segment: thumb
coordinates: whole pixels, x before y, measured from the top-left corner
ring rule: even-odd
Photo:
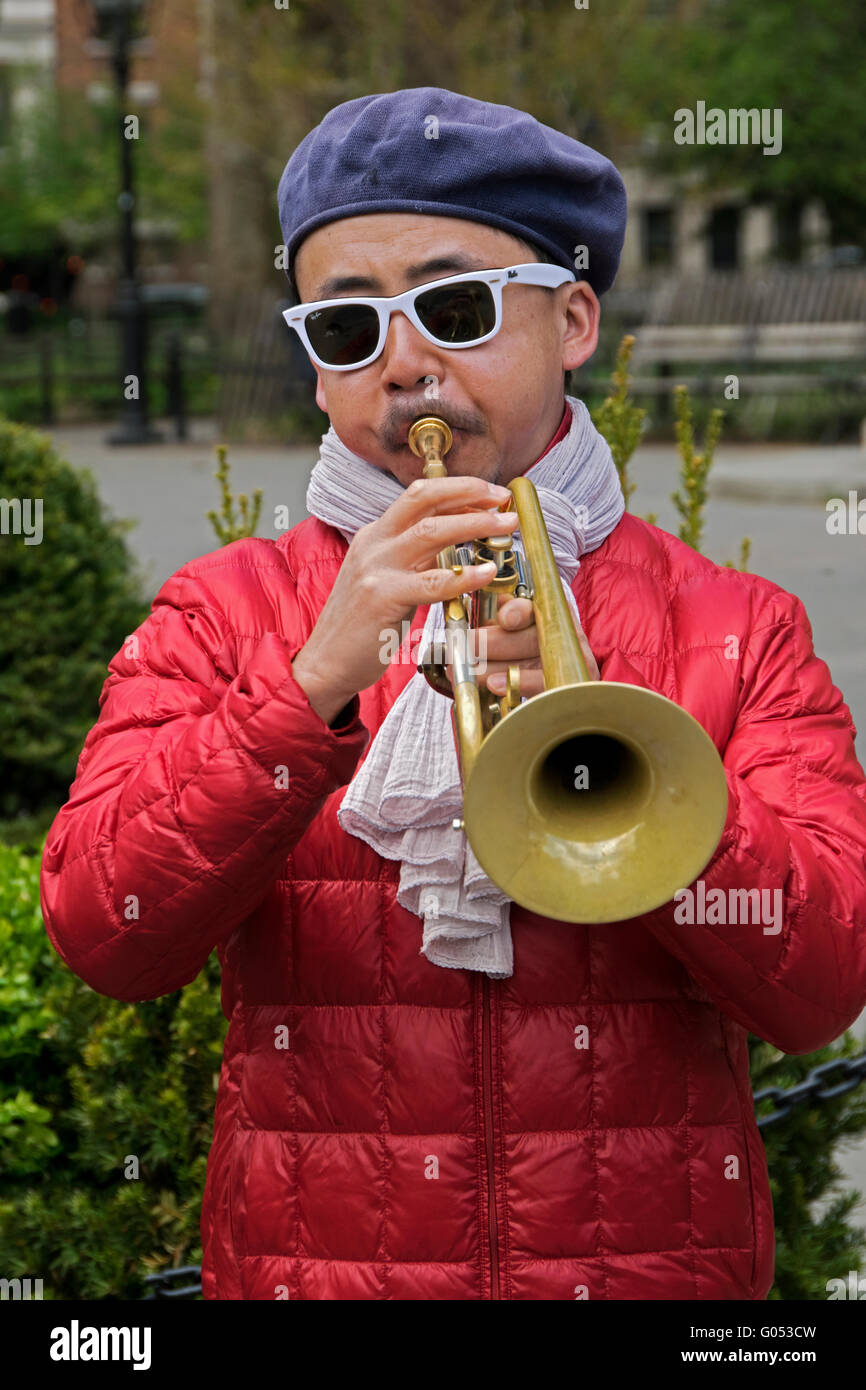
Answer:
[[[578,623],[575,622],[575,627],[583,654],[586,661],[589,673],[590,679],[596,681],[600,680],[600,673],[599,668],[592,651],[585,633]]]

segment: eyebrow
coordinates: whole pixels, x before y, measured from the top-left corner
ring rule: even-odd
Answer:
[[[425,280],[473,270],[489,268],[486,261],[466,253],[456,252],[442,255],[406,267],[403,273],[408,289],[414,282],[423,284]],[[313,302],[353,293],[363,293],[375,296],[382,294],[382,282],[375,277],[356,275],[339,275],[327,278],[319,287]]]

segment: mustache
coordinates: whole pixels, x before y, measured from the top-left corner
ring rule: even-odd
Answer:
[[[406,445],[405,436],[409,426],[416,420],[425,415],[435,415],[444,420],[453,430],[458,429],[470,434],[486,434],[486,425],[484,419],[478,412],[455,406],[434,397],[425,396],[417,399],[413,405],[407,402],[396,404],[388,411],[379,433],[380,443],[386,452],[397,453]]]

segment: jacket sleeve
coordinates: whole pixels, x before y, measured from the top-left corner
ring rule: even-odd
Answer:
[[[848,710],[825,665],[814,653],[810,625],[800,600],[777,589],[758,613],[743,660],[739,711],[723,756],[729,788],[729,811],[722,839],[702,877],[708,902],[712,889],[721,889],[727,906],[732,890],[766,890],[758,922],[756,894],[748,911],[725,912],[720,922],[688,923],[682,896],[643,918],[720,1009],[758,1036],[791,1055],[819,1050],[844,1032],[866,1006],[866,781],[854,750],[855,730]],[[748,920],[724,924],[732,914]],[[707,905],[704,917],[717,916]]]
[[[292,675],[291,660],[303,643],[270,631],[251,641],[241,669],[237,669],[237,637],[205,580],[182,570],[163,586],[147,619],[112,660],[101,696],[99,718],[86,739],[69,797],[49,830],[42,861],[41,898],[47,933],[61,957],[91,988],[116,999],[139,1001],[169,993],[192,981],[210,955],[251,912],[284,867],[287,856],[329,794],[348,782],[369,738],[355,697],[336,729],[321,721]]]

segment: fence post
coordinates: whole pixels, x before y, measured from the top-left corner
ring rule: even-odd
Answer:
[[[54,425],[55,419],[53,393],[54,382],[53,337],[52,333],[40,333],[38,339],[41,411],[40,411],[42,425]]]
[[[656,420],[659,426],[666,428],[672,424],[673,418],[673,403],[670,384],[670,380],[673,375],[673,370],[670,361],[663,361],[659,364],[658,373],[659,379],[665,383],[665,389],[659,393]]]
[[[183,373],[182,346],[180,335],[177,331],[172,331],[167,337],[167,353],[166,384],[168,413],[174,418],[176,439],[183,440],[187,439],[187,424],[185,395]]]

